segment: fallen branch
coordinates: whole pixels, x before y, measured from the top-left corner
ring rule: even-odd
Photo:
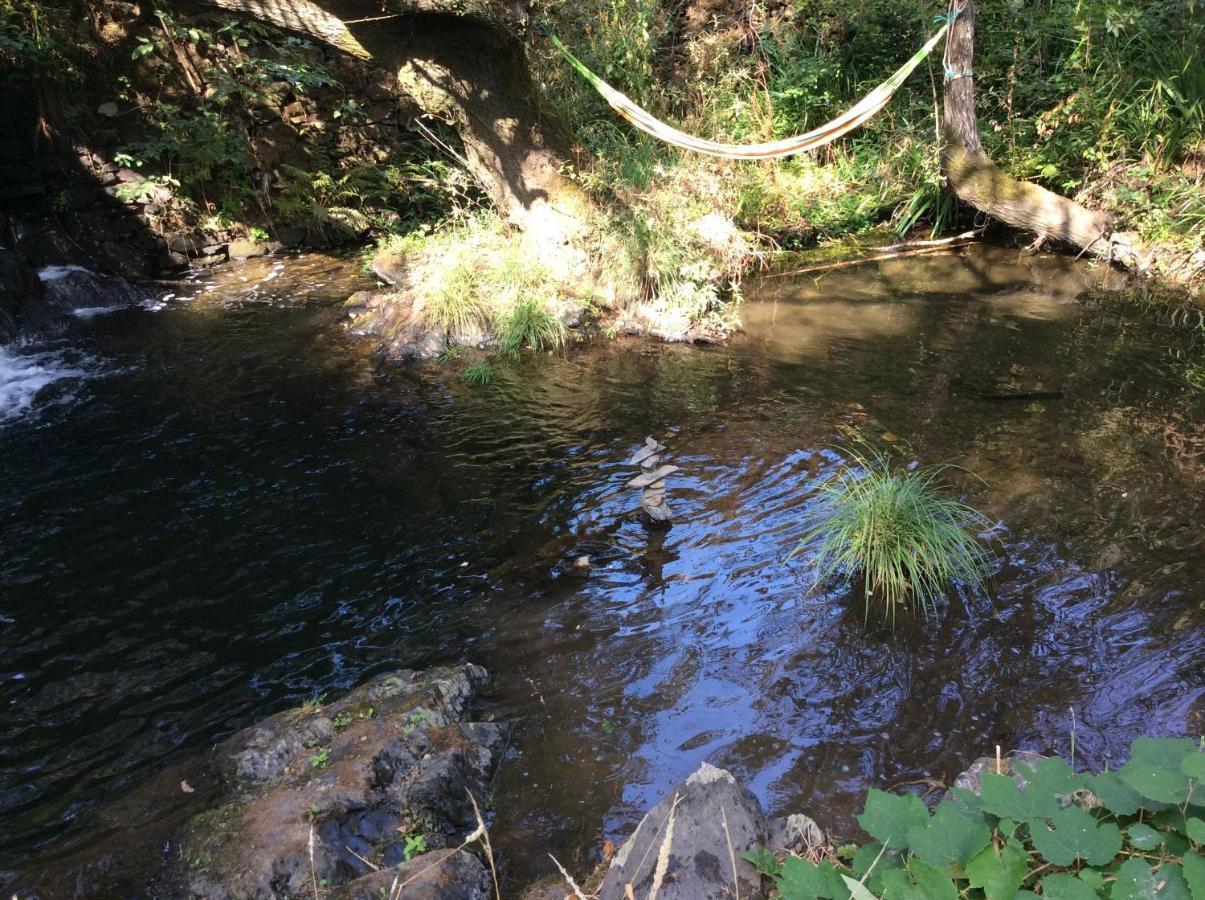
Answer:
[[[899,258],[933,254],[959,248],[974,242],[978,235],[979,231],[970,231],[954,236],[941,239],[911,242],[878,248],[873,255],[770,274],[762,277],[766,279],[808,274]]]

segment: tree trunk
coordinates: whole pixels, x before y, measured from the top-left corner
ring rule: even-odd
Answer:
[[[462,139],[468,167],[504,217],[532,235],[562,242],[586,228],[593,205],[587,195],[560,173],[569,157],[567,134],[540,110],[521,39],[526,17],[514,6],[494,0],[388,0],[384,3],[341,0],[205,0],[208,4],[270,23],[374,63],[396,74],[399,89],[424,113],[451,123]]]
[[[1054,239],[1101,257],[1111,255],[1113,222],[1110,214],[1089,210],[1067,198],[1030,183],[1015,179],[995,166],[983,151],[978,131],[975,109],[973,71],[975,13],[975,0],[955,0],[952,9],[959,10],[947,36],[943,128],[945,141],[943,149],[943,169],[950,186],[960,199],[996,219],[1014,227],[1036,233],[1040,239]]]

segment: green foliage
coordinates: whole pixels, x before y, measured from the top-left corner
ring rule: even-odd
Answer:
[[[547,306],[537,298],[528,296],[520,299],[506,311],[499,323],[498,348],[502,355],[513,355],[525,348],[535,350],[558,350],[565,344],[567,333],[566,327]]]
[[[1025,813],[1017,817],[998,814],[999,801],[979,796],[963,792],[942,801],[931,814],[914,795],[897,796],[871,790],[859,822],[872,837],[888,842],[888,850],[878,842],[855,849],[849,865],[836,858],[813,861],[790,855],[781,860],[761,847],[744,856],[772,879],[782,900],[842,900],[846,898],[1006,900],[1040,896],[1044,900],[1093,900],[1097,898],[1191,900],[1205,887],[1205,860],[1201,855],[1203,835],[1192,824],[1205,810],[1196,802],[1205,755],[1193,740],[1138,738],[1131,747],[1131,760],[1116,773],[1124,780],[1140,784],[1136,809],[1125,796],[1117,809],[1099,789],[1104,774],[1074,773],[1064,759],[1046,759],[1034,767],[1017,766],[1027,785],[1021,796],[1036,794],[1021,807],[1012,799],[1007,811]],[[1165,807],[1172,794],[1181,798],[1175,807],[1151,817],[1150,806]]]
[[[939,479],[946,465],[898,472],[884,456],[850,453],[850,464],[820,486],[812,521],[792,555],[815,543],[817,547],[814,561],[818,584],[836,575],[847,580],[861,577],[867,613],[875,603],[892,622],[899,608],[917,605],[927,614],[934,614],[940,601],[953,583],[960,582],[980,591],[985,585],[992,561],[975,534],[991,525],[979,512],[944,495]]]
[[[324,768],[329,762],[331,751],[329,747],[318,749],[310,758],[310,764],[312,768]]]
[[[427,840],[425,834],[409,834],[404,837],[403,853],[405,861],[408,861],[415,856],[427,851]]]
[[[478,361],[467,366],[463,373],[464,380],[470,385],[479,386],[484,386],[489,384],[493,381],[495,374],[493,367],[488,361]]]

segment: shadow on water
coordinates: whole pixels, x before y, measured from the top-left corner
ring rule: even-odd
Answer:
[[[46,407],[0,429],[0,512],[4,745],[0,749],[3,868],[85,829],[99,802],[248,722],[322,692],[340,692],[383,670],[472,658],[496,674],[490,706],[524,722],[496,781],[497,836],[515,881],[545,871],[545,849],[563,859],[631,829],[641,813],[703,760],[734,769],[775,811],[803,810],[847,833],[865,788],[924,778],[948,780],[970,759],[999,745],[1065,752],[1074,726],[1080,764],[1103,765],[1138,734],[1200,731],[1203,582],[1202,398],[1175,369],[1178,352],[1200,352],[1200,335],[1082,297],[1097,275],[1061,259],[984,250],[851,270],[806,284],[765,283],[743,310],[748,331],[727,347],[707,350],[623,342],[504,368],[492,386],[470,388],[449,368],[421,374],[375,362],[340,333],[337,300],[355,288],[355,267],[315,258],[227,270],[212,289],[156,313],[131,310],[80,323],[68,337],[107,367],[68,403]],[[889,635],[868,628],[838,589],[812,589],[806,553],[784,564],[818,483],[841,462],[837,447],[853,437],[874,441],[907,459],[959,461],[984,479],[958,478],[964,496],[998,522],[1000,566],[992,597],[956,597],[942,620]],[[658,532],[642,524],[623,460],[648,433],[663,439],[680,471],[669,483],[675,526]],[[584,552],[602,561],[591,579],[557,577],[564,561]]]

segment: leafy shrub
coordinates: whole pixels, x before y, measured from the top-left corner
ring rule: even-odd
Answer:
[[[990,558],[975,533],[991,525],[979,512],[945,495],[938,479],[947,466],[936,466],[910,471],[896,471],[884,456],[863,454],[851,453],[851,464],[822,484],[813,523],[791,555],[818,541],[815,562],[818,584],[834,576],[862,579],[867,616],[875,603],[892,622],[899,608],[917,605],[927,614],[934,614],[941,599],[955,581],[982,590],[990,569]]]
[[[1023,790],[1011,776],[989,772],[982,775],[980,795],[956,787],[932,812],[916,796],[870,791],[858,823],[874,842],[818,852],[819,861],[790,855],[781,861],[762,847],[744,856],[772,879],[783,900],[875,900],[948,900],[988,898],[1070,900],[1162,898],[1188,900],[1205,896],[1205,809],[1197,792],[1205,771],[1205,754],[1197,740],[1141,737],[1132,742],[1130,761],[1116,771],[1097,774],[1076,773],[1067,761],[1054,757],[1015,767],[1027,784]]]

